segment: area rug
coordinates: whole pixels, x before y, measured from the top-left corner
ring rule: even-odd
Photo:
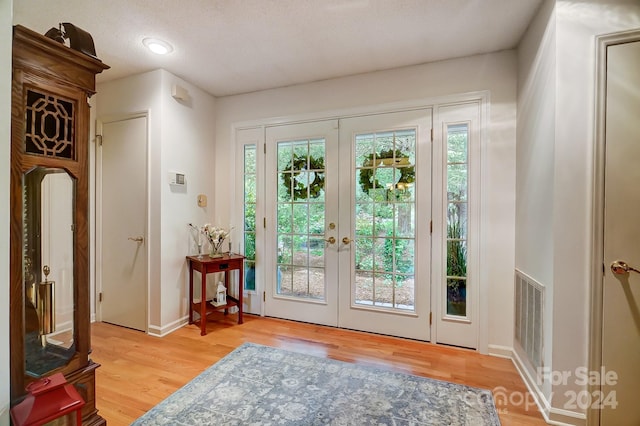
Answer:
[[[307,355],[246,342],[163,401],[133,423],[138,426],[147,425],[453,425],[476,426],[500,424],[490,391],[386,370]]]

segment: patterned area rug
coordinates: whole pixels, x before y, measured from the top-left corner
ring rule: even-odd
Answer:
[[[156,406],[136,421],[134,425],[417,425],[500,425],[490,391],[386,370],[327,359],[254,344],[245,343]]]

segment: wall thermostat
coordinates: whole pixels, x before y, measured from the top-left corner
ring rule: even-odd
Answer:
[[[169,181],[170,185],[175,185],[182,186],[186,184],[186,180],[185,175],[184,173],[174,172],[169,172]]]

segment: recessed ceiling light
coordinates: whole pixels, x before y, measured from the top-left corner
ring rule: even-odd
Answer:
[[[154,53],[161,55],[167,54],[173,51],[173,47],[168,43],[162,40],[157,39],[153,38],[144,38],[143,43],[146,47]]]

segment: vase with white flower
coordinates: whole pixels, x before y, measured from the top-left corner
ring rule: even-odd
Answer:
[[[223,244],[229,235],[232,228],[228,230],[220,227],[215,227],[210,224],[205,224],[202,228],[202,232],[208,240],[210,247],[210,258],[218,258],[223,256]]]

